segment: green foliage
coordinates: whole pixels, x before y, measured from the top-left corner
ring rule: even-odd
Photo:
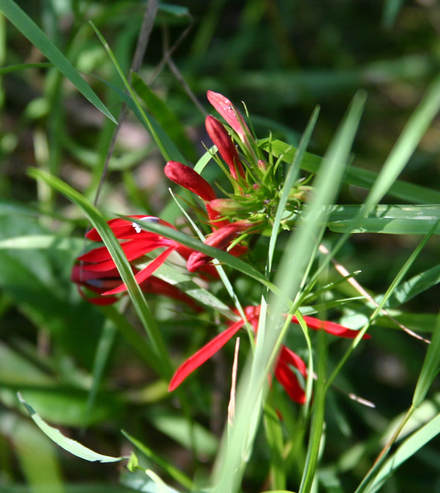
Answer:
[[[120,493],[143,491],[152,493],[261,491],[272,493],[323,491],[430,491],[438,486],[438,378],[440,333],[438,311],[440,204],[436,118],[440,108],[439,49],[435,23],[440,7],[431,2],[373,1],[366,11],[362,2],[341,1],[335,10],[325,3],[249,0],[239,5],[230,1],[173,3],[44,1],[37,4],[0,0],[0,154],[2,161],[0,185],[0,490],[15,492]],[[133,260],[124,254],[126,240],[116,237],[106,220],[127,217],[134,231],[148,232],[214,259],[212,272],[188,272],[185,256],[174,252],[153,274],[181,299],[142,289],[134,276],[158,256],[155,250]],[[205,201],[167,180],[162,171],[166,160],[182,161],[204,177],[226,204],[222,219],[251,221],[253,228],[216,247],[204,243],[216,233],[205,214]],[[203,129],[207,89],[224,93],[247,120],[242,136],[228,119],[226,129],[247,170],[236,180]],[[174,368],[244,317],[237,356],[230,341],[171,393],[166,391]],[[70,277],[77,257],[102,245],[117,266],[112,275],[75,286]],[[281,347],[291,348],[304,362],[304,372],[290,362],[293,377],[305,391],[303,404],[294,403],[275,376]],[[109,307],[89,304],[90,288],[121,281],[128,287],[127,295]],[[337,322],[359,333],[350,343],[311,328],[309,316]],[[132,215],[159,216],[176,227],[128,217]],[[94,226],[103,242],[88,242],[83,233]],[[131,70],[135,51],[145,49],[139,67]],[[247,305],[261,305],[256,323]]]

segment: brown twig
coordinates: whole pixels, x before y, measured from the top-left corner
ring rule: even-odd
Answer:
[[[341,276],[345,277],[352,287],[369,301],[376,308],[380,307],[374,299],[359,283],[345,267],[333,259],[332,258],[332,262],[338,272]],[[390,314],[386,309],[382,308],[379,311],[393,322],[400,328],[409,335],[428,344],[430,344],[429,340],[421,336],[401,323],[393,317]],[[319,247],[319,251],[324,254],[328,255],[329,251],[322,243]]]
[[[158,8],[158,0],[148,0],[142,23],[137,42],[135,51],[129,73],[129,81],[131,81],[132,74],[138,71],[140,67],[147,48],[150,37],[154,24]],[[118,123],[114,130],[107,154],[105,160],[102,172],[95,196],[94,205],[96,205],[99,199],[100,194],[107,175],[111,157],[114,151],[115,146],[119,131],[128,113],[128,109],[126,103],[123,103],[120,113]]]

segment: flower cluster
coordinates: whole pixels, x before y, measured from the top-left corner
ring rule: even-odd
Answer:
[[[214,156],[221,168],[227,171],[232,191],[226,192],[226,197],[218,197],[212,185],[190,167],[180,162],[169,161],[163,170],[167,178],[193,193],[202,201],[211,232],[206,236],[205,243],[210,246],[224,250],[235,256],[243,255],[249,250],[246,242],[249,235],[264,234],[271,228],[282,189],[283,177],[279,172],[279,162],[262,154],[243,117],[226,97],[209,90],[207,96],[210,102],[227,123],[228,127],[212,116],[208,116],[205,122],[206,130],[223,161]],[[144,292],[162,295],[182,302],[196,311],[203,310],[197,302],[175,286],[159,278],[157,271],[172,254],[177,255],[190,273],[197,274],[206,281],[217,278],[217,273],[208,256],[167,237],[143,229],[139,223],[153,222],[175,229],[173,225],[157,217],[145,215],[134,215],[127,218],[112,219],[108,224],[121,247],[132,268],[136,281]],[[105,305],[114,303],[127,291],[110,254],[105,246],[99,246],[78,257],[72,271],[72,281],[76,283],[82,296],[91,303]],[[259,306],[248,306],[245,310],[246,319],[240,319],[231,324],[181,365],[174,375],[169,385],[170,392],[180,385],[188,376],[217,352],[248,322],[257,331],[260,310]],[[286,346],[282,346],[274,370],[275,376],[292,400],[299,403],[305,403],[305,393],[296,373],[307,379],[307,369],[303,360]],[[290,192],[282,226],[291,229],[309,188],[299,179]],[[322,330],[339,337],[352,338],[358,333],[338,324],[305,316],[304,320],[311,329]],[[97,242],[103,241],[95,228],[85,235],[90,241]],[[298,323],[294,315],[291,322]]]

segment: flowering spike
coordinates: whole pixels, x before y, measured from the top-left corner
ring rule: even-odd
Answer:
[[[225,330],[219,334],[184,362],[175,372],[169,384],[168,389],[170,392],[174,390],[194,371],[209,359],[227,343],[238,331],[244,325],[244,321],[240,320],[232,324]]]
[[[207,93],[207,98],[210,103],[224,119],[235,131],[243,142],[246,140],[246,132],[249,132],[248,128],[241,114],[236,110],[231,101],[221,94],[210,90]]]
[[[216,194],[209,183],[190,167],[176,161],[169,161],[164,168],[164,173],[169,179],[196,194],[204,201],[209,201],[216,198]]]
[[[210,115],[206,117],[205,124],[206,130],[213,143],[215,144],[220,154],[229,167],[230,173],[236,181],[239,173],[243,179],[245,176],[244,170],[233,142],[222,124],[214,117]]]

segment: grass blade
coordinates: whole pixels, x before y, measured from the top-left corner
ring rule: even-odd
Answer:
[[[25,400],[18,393],[18,399],[25,408],[34,422],[44,434],[59,446],[74,455],[82,459],[92,462],[100,462],[102,463],[117,462],[126,458],[122,457],[114,457],[105,455],[95,452],[76,441],[65,436],[57,429],[47,424]]]
[[[219,455],[213,483],[213,493],[234,492],[238,489],[246,462],[247,450],[253,439],[257,428],[260,409],[257,404],[261,400],[270,367],[277,353],[288,325],[285,321],[283,315],[287,310],[290,301],[298,292],[304,271],[316,249],[320,234],[326,222],[326,208],[333,202],[340,184],[351,146],[362,111],[365,99],[364,95],[358,94],[354,99],[349,111],[328,152],[323,161],[323,165],[315,181],[314,194],[304,213],[304,218],[295,232],[291,236],[280,264],[276,281],[278,289],[277,295],[270,300],[267,325],[271,330],[266,330],[264,340],[260,335],[260,326],[259,328],[254,358],[246,367],[244,375],[241,379],[238,395],[235,421]],[[291,259],[294,257],[299,260],[292,266]],[[315,474],[312,470],[310,478]]]
[[[52,42],[27,14],[12,0],[0,0],[0,9],[9,20],[28,40],[40,50],[63,75],[68,78],[80,93],[94,106],[115,124],[117,123],[114,117],[92,89],[80,75],[76,69],[57,47]]]
[[[87,200],[79,193],[61,180],[41,170],[33,168],[29,170],[29,175],[34,178],[42,180],[50,186],[54,188],[67,197],[85,212],[91,223],[98,231],[102,239],[118,269],[121,278],[126,285],[131,299],[135,307],[137,313],[150,339],[154,352],[161,363],[160,367],[161,375],[167,378],[171,373],[171,366],[168,355],[161,334],[151,313],[149,307],[141,290],[135,279],[131,268],[118,242],[101,213]]]

